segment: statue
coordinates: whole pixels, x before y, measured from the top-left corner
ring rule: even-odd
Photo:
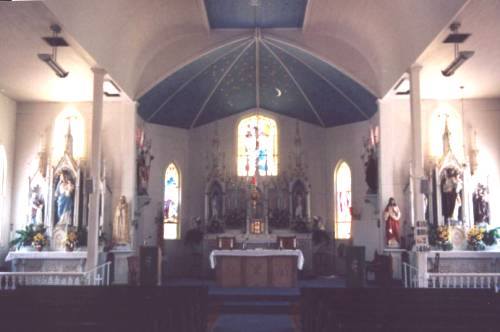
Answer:
[[[450,220],[459,220],[459,210],[461,206],[461,200],[460,193],[462,185],[459,176],[459,171],[454,168],[446,168],[444,172],[444,176],[441,181],[442,201],[442,214],[445,218],[445,222],[448,222]]]
[[[42,194],[41,193],[41,189],[39,185],[37,185],[32,189],[31,208],[31,223],[35,225],[39,224],[43,224],[44,220],[43,219],[45,202]]]
[[[218,196],[216,192],[212,197],[211,200],[211,218],[214,219],[218,219],[219,217],[218,200]]]
[[[391,197],[384,211],[383,216],[384,220],[386,224],[386,244],[390,247],[399,247],[400,241],[400,221],[401,213],[396,203],[395,199]]]
[[[294,217],[297,219],[302,219],[303,215],[303,201],[301,193],[297,193],[296,198],[296,203],[294,213]]]
[[[58,183],[56,187],[55,193],[57,209],[56,210],[57,216],[56,223],[63,225],[71,224],[72,217],[73,213],[73,198],[75,187],[69,175],[68,171],[63,170],[60,174]]]
[[[112,232],[112,240],[115,245],[126,245],[130,243],[129,226],[129,217],[128,204],[126,200],[126,197],[122,195],[116,208],[114,218]]]
[[[478,184],[476,189],[473,195],[473,206],[474,220],[474,224],[489,223],[489,204],[487,196],[487,189],[483,184]]]

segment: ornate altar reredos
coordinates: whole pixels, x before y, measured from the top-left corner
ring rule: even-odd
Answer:
[[[471,211],[472,205],[472,192],[471,188],[472,184],[468,165],[464,162],[461,163],[453,152],[450,143],[450,131],[446,119],[443,136],[443,154],[431,167],[430,171],[432,184],[427,200],[426,214],[428,218],[432,223],[453,225],[469,222],[472,215]]]
[[[33,176],[29,176],[29,192],[28,223],[44,225],[50,238],[50,245],[52,249],[63,250],[66,236],[69,229],[74,230],[87,226],[86,223],[88,211],[86,207],[88,202],[88,194],[84,185],[87,169],[85,162],[81,160],[77,161],[73,156],[73,141],[70,122],[65,137],[65,147],[63,156],[54,165],[46,152],[43,144],[38,156],[38,166]]]
[[[224,159],[224,154],[219,152],[219,142],[216,131],[213,141],[213,148],[212,155],[208,163],[205,193],[205,218],[207,233],[219,233],[248,234],[256,237],[269,234],[277,230],[304,233],[310,231],[310,186],[306,174],[306,168],[302,161],[300,134],[297,127],[295,143],[296,149],[291,159],[291,166],[287,171],[283,170],[276,176],[261,176],[249,177],[233,175],[227,175]]]

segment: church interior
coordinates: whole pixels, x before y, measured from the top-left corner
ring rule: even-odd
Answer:
[[[496,330],[500,297],[500,194],[500,0],[84,0],[0,1],[0,309],[8,331],[24,331],[40,324],[48,330],[106,331],[443,331]],[[37,319],[25,320],[27,307]]]

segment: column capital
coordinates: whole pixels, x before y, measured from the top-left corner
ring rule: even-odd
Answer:
[[[423,67],[419,63],[415,63],[411,65],[409,70],[411,74],[412,73],[420,72],[420,71]]]
[[[104,76],[107,73],[105,69],[98,67],[92,67],[91,69],[95,76],[96,75],[100,75]]]

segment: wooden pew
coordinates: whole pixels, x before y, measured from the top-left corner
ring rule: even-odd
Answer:
[[[205,331],[207,327],[207,317],[208,289],[204,287],[132,287],[124,286],[102,287],[82,287],[49,286],[45,287],[24,287],[13,291],[0,293],[0,331],[101,331],[179,331],[194,332]]]
[[[500,310],[500,295],[490,290],[453,289],[342,289],[305,288],[301,290],[301,305],[302,331],[306,332],[339,331],[473,331],[498,331],[498,314]]]

